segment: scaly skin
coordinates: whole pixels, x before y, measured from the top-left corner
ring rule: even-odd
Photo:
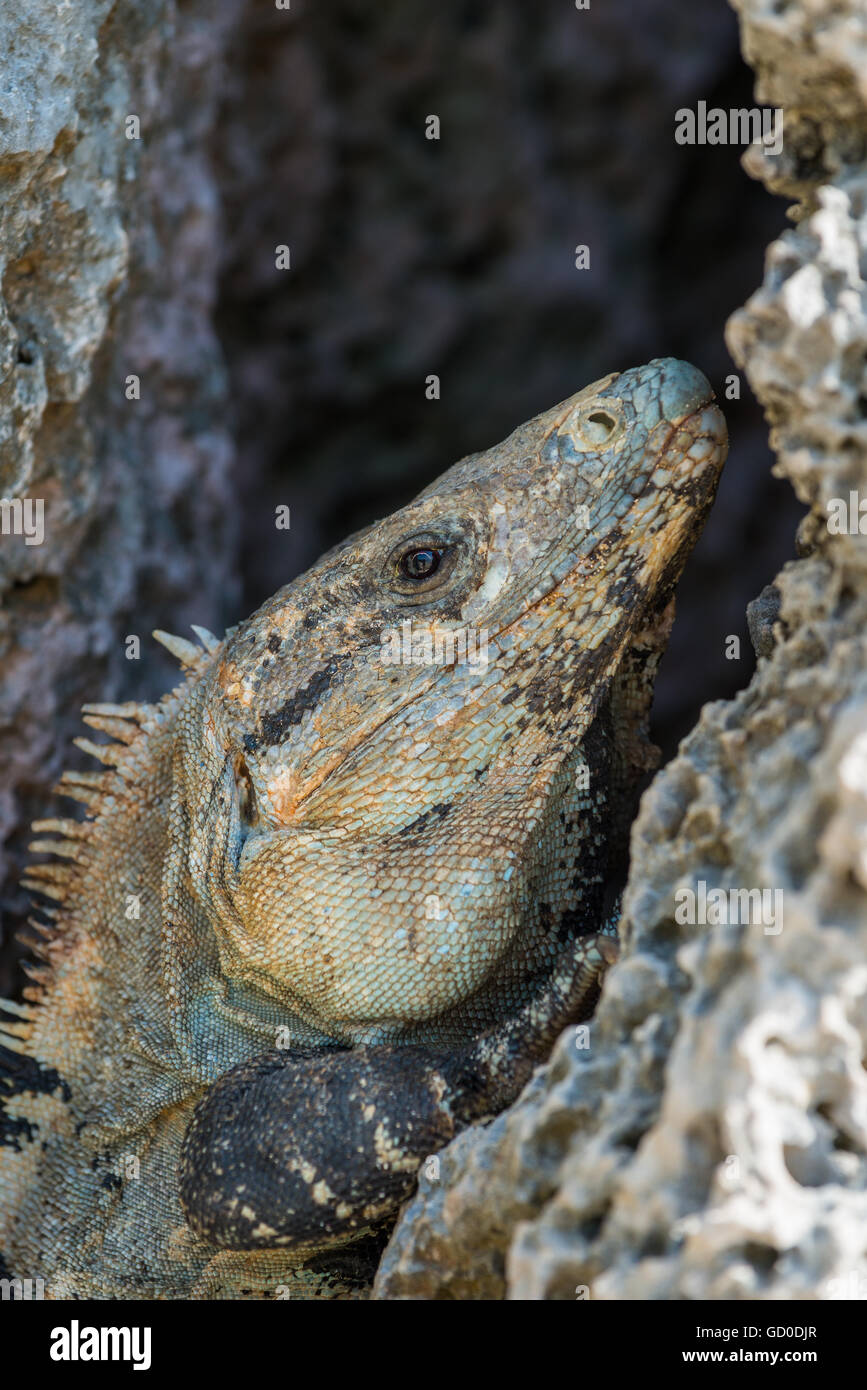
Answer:
[[[162,635],[188,668],[186,680],[157,706],[86,706],[86,719],[116,741],[87,747],[110,766],[105,774],[66,774],[61,787],[88,804],[88,820],[39,822],[37,848],[62,860],[32,866],[28,883],[56,904],[25,1006],[11,1006],[0,1168],[0,1242],[13,1275],[45,1278],[48,1296],[143,1297],[356,1296],[364,1290],[379,1231],[411,1189],[418,1164],[466,1124],[511,1102],[566,1022],[588,1016],[615,948],[607,882],[619,876],[637,787],[654,759],[645,735],[654,671],[670,627],[672,590],[710,504],[725,454],[725,425],[705,378],[689,365],[666,359],[600,381],[525,425],[493,450],[464,459],[400,512],[349,539],[220,641],[201,632],[204,650]],[[487,663],[455,657],[415,664],[384,659],[383,636],[409,619],[417,631],[487,633]]]

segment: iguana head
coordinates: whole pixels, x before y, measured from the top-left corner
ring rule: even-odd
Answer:
[[[469,1026],[485,1019],[497,986],[501,1005],[520,998],[523,978],[543,970],[564,933],[597,929],[610,779],[617,730],[599,720],[625,662],[664,609],[712,498],[726,450],[726,426],[705,377],[686,363],[665,359],[600,380],[522,427],[496,448],[463,459],[407,506],[339,545],[233,631],[189,694],[180,726],[172,831],[188,872],[174,873],[167,892],[173,911],[184,892],[215,936],[221,975],[243,1015],[262,997],[331,1037],[378,1040],[463,1009]]]

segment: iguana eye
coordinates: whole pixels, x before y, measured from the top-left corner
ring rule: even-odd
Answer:
[[[400,558],[399,567],[401,574],[408,579],[417,580],[427,579],[439,569],[443,551],[430,547],[407,550]]]
[[[384,565],[383,579],[386,589],[411,603],[426,603],[437,600],[449,592],[461,572],[461,562],[466,562],[467,546],[464,538],[456,534],[453,527],[406,534],[393,547]]]

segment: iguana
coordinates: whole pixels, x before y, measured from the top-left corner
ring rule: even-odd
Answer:
[[[111,741],[76,740],[106,771],[65,773],[59,790],[85,804],[88,818],[38,821],[27,885],[49,899],[23,1004],[7,1003],[0,1182],[0,1243],[12,1278],[43,1278],[47,1297],[161,1298],[361,1296],[383,1235],[423,1161],[463,1126],[510,1103],[566,1024],[591,1013],[605,967],[616,955],[616,906],[609,887],[623,872],[626,837],[639,783],[655,759],[646,734],[653,675],[670,627],[673,589],[712,500],[726,449],[725,423],[706,378],[689,364],[665,358],[603,379],[516,430],[502,445],[464,458],[408,505],[339,545],[221,640],[195,628],[202,645],[156,633],[187,669],[184,680],[157,705],[85,705],[85,720]]]

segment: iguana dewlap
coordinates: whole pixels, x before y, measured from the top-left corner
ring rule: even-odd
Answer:
[[[711,502],[726,450],[725,424],[705,377],[690,365],[667,358],[602,380],[522,426],[500,446],[462,460],[410,504],[341,544],[219,642],[198,628],[203,648],[162,635],[188,672],[158,706],[86,706],[86,720],[112,741],[80,744],[107,766],[103,773],[66,773],[60,787],[87,806],[87,819],[41,821],[27,884],[49,900],[24,1005],[8,1005],[0,1153],[0,1245],[13,1276],[45,1278],[48,1297],[229,1297],[348,1292],[364,1282],[364,1243],[407,1195],[420,1162],[469,1122],[508,1105],[565,1025],[591,1012],[604,968],[614,957],[610,883],[620,875],[637,786],[654,759],[645,735],[654,671],[670,627],[672,591]]]

